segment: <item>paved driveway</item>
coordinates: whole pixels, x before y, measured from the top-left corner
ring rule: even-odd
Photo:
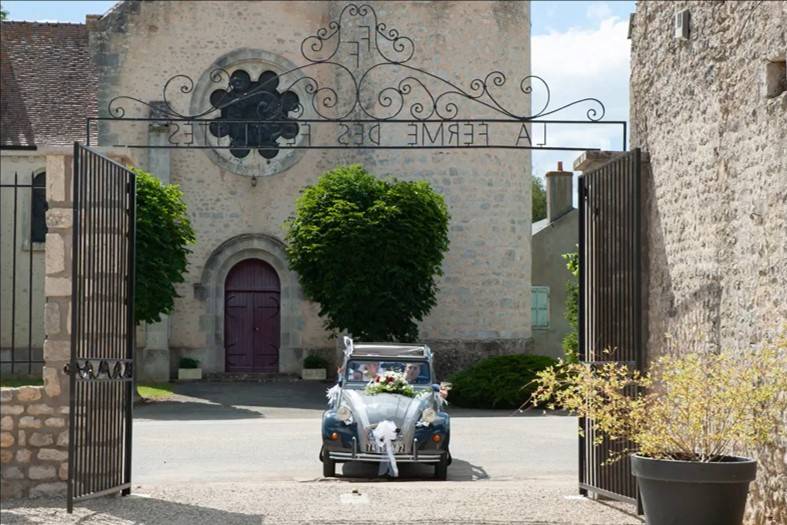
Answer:
[[[402,465],[400,478],[392,482],[376,478],[376,467],[357,463],[345,464],[338,479],[323,479],[317,455],[320,447],[320,415],[325,403],[325,383],[199,383],[179,385],[174,399],[136,407],[135,411],[133,476],[135,497],[102,499],[81,505],[72,517],[63,515],[60,502],[40,502],[37,507],[14,505],[3,512],[2,523],[169,523],[306,524],[375,523],[387,516],[393,523],[522,524],[642,524],[628,506],[604,504],[576,496],[576,421],[571,417],[535,413],[513,416],[508,412],[470,411],[451,408],[453,464],[448,468],[448,482],[432,481],[433,467]]]

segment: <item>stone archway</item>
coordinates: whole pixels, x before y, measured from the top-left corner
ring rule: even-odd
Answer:
[[[217,247],[209,256],[203,269],[199,284],[195,284],[195,297],[205,303],[205,313],[200,323],[205,334],[208,359],[203,364],[207,372],[225,372],[226,355],[225,350],[225,283],[232,268],[242,261],[248,259],[257,259],[269,264],[280,278],[280,328],[278,373],[298,373],[300,367],[301,339],[297,327],[303,325],[304,321],[298,305],[304,299],[295,273],[289,270],[286,262],[285,245],[281,240],[267,234],[242,234],[229,239]]]

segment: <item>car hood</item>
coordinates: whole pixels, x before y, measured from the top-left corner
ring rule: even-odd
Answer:
[[[397,394],[385,394],[368,395],[362,391],[350,390],[344,390],[342,400],[342,404],[347,406],[352,412],[354,418],[361,428],[366,429],[384,420],[389,420],[395,423],[405,437],[414,433],[415,426],[421,415],[422,411],[433,403],[433,395],[421,395],[413,398]]]

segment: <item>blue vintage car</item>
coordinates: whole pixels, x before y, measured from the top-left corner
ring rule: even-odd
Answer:
[[[325,478],[335,476],[336,463],[354,461],[382,463],[392,464],[395,476],[397,463],[421,463],[434,465],[436,479],[445,480],[451,459],[449,448],[450,436],[450,417],[442,408],[440,385],[435,382],[430,348],[426,345],[381,343],[354,344],[346,337],[344,357],[337,385],[328,391],[329,407],[322,416],[322,434],[323,444],[320,454]],[[406,380],[407,395],[399,393],[368,393],[367,386],[391,376]],[[380,437],[388,431],[387,439]]]

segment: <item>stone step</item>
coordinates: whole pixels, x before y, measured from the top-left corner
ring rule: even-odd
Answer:
[[[292,382],[301,381],[300,375],[292,374],[270,373],[206,373],[204,379],[205,381],[212,382]]]

